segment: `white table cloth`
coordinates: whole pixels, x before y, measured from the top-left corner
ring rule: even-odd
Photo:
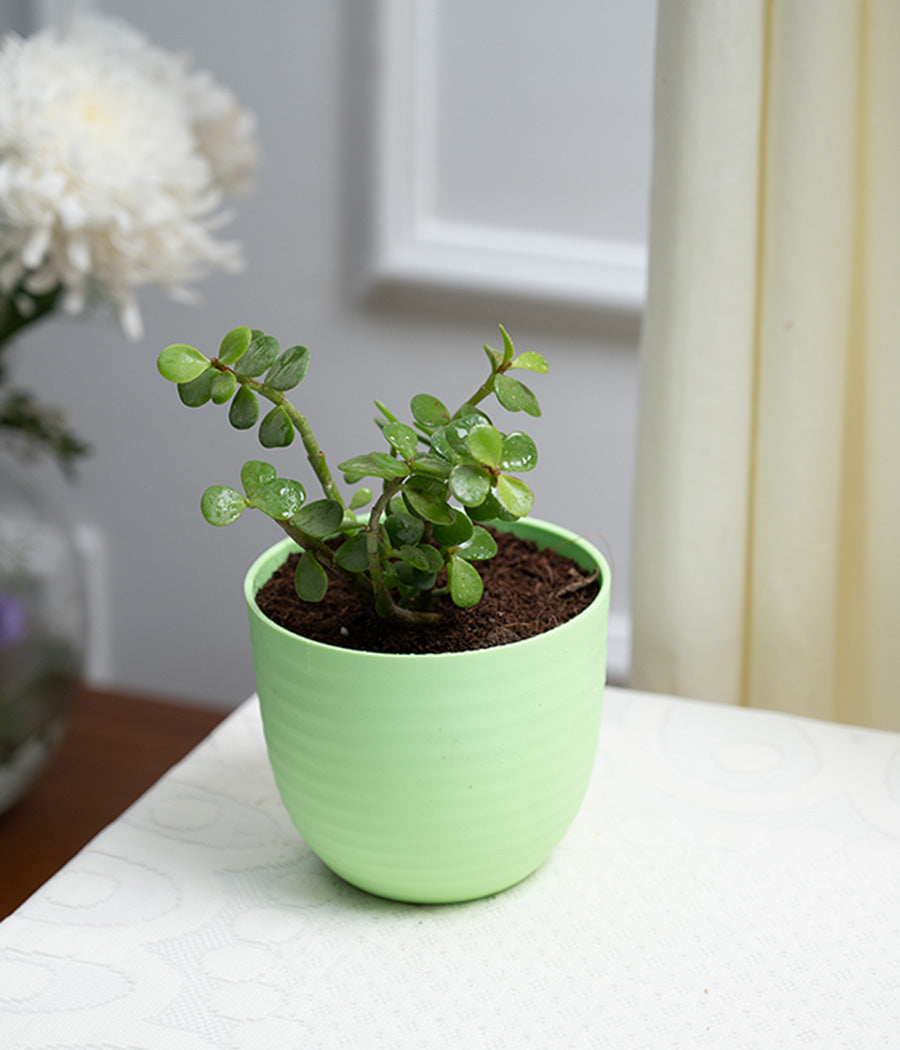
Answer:
[[[453,906],[411,906],[375,899],[342,883],[312,856],[281,807],[267,763],[256,701],[250,700],[0,926],[0,1046],[17,1050],[283,1050],[319,1048],[626,1048],[897,1048],[900,1044],[900,735],[612,689],[607,690],[599,753],[589,794],[571,831],[544,867],[524,883],[494,898]]]

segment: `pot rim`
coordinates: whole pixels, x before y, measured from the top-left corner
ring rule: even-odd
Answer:
[[[542,633],[525,639],[481,649],[439,653],[381,653],[368,650],[349,649],[314,640],[288,630],[267,617],[256,604],[256,594],[261,584],[256,583],[263,564],[273,559],[276,553],[289,552],[301,549],[291,538],[287,537],[269,546],[254,560],[244,577],[244,594],[249,616],[269,629],[289,639],[297,639],[306,646],[333,654],[345,654],[348,659],[359,658],[401,661],[413,659],[421,661],[457,659],[464,657],[485,659],[486,654],[531,644],[558,634],[592,613],[598,606],[607,602],[611,586],[611,572],[606,558],[589,540],[559,525],[529,516],[518,520],[524,524],[550,533],[561,545],[574,544],[600,568],[600,589],[592,602],[574,617]],[[513,531],[508,526],[516,523],[493,523],[502,530]]]

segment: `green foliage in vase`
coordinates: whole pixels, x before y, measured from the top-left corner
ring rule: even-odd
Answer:
[[[484,346],[489,366],[487,378],[455,412],[432,394],[418,393],[411,399],[409,421],[401,421],[386,405],[376,400],[383,448],[347,458],[336,466],[349,486],[358,486],[349,500],[344,499],[308,420],[286,396],[306,375],[311,355],[302,345],[281,349],[276,339],[250,327],[235,328],[225,336],[215,358],[184,344],[169,345],[157,358],[162,377],[177,384],[180,398],[188,407],[228,404],[228,420],[235,429],[255,429],[264,448],[288,447],[298,436],[323,495],[310,501],[301,481],[280,477],[272,464],[254,458],[241,469],[241,489],[215,484],[204,491],[200,506],[206,521],[219,527],[232,523],[250,506],[267,515],[304,549],[296,573],[297,594],[305,601],[318,602],[326,595],[330,574],[371,596],[378,615],[400,622],[429,625],[439,621],[441,600],[446,596],[458,607],[474,606],[482,597],[482,581],[474,563],[493,557],[498,547],[484,523],[515,520],[529,514],[534,499],[530,487],[516,475],[533,470],[539,457],[534,441],[522,431],[502,432],[480,406],[492,395],[505,410],[540,416],[535,394],[513,372],[547,373],[547,361],[533,350],[517,354],[507,331],[501,326],[502,350]],[[363,480],[381,488],[377,495]],[[357,513],[371,503],[368,514]]]

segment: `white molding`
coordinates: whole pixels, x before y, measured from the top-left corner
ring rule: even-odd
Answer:
[[[645,301],[647,253],[644,245],[611,240],[550,235],[524,229],[443,221],[434,211],[434,169],[437,0],[378,0],[376,30],[378,54],[373,73],[372,97],[375,108],[372,167],[371,236],[365,283],[368,292],[426,289],[480,297],[485,295],[522,297],[559,304],[591,314],[639,315]]]

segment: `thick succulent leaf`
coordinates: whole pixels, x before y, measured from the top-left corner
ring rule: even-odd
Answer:
[[[400,422],[388,422],[383,427],[383,434],[392,447],[397,450],[404,459],[409,460],[415,455],[418,447],[418,436],[412,428]]]
[[[471,537],[458,548],[457,552],[458,556],[468,561],[477,560],[487,560],[497,555],[497,545],[490,533],[480,526],[475,526]]]
[[[436,479],[414,476],[403,485],[402,492],[408,507],[415,515],[436,524],[450,524],[453,520],[453,512],[446,500],[447,486]]]
[[[383,425],[385,421],[390,422],[398,422],[396,415],[389,410],[381,401],[376,399],[374,402],[376,406],[386,419],[380,421],[380,425]],[[378,418],[375,423],[379,423]]]
[[[455,463],[458,459],[458,454],[449,441],[447,431],[447,427],[441,427],[432,432],[430,436],[432,453],[451,463]]]
[[[406,476],[409,472],[407,468],[402,462],[387,454],[379,452],[374,452],[368,455],[356,456],[339,464],[338,469],[342,471],[350,483],[367,476],[379,477],[383,479],[389,479]]]
[[[350,500],[349,505],[349,510],[356,510],[368,504],[373,499],[373,493],[371,489],[367,487],[362,487],[354,492]]]
[[[497,370],[502,364],[503,360],[503,356],[500,352],[483,343],[483,347],[486,354],[491,365],[492,372]]]
[[[299,512],[305,501],[305,490],[299,481],[277,477],[258,486],[251,500],[253,505],[264,513],[276,520],[286,520],[292,518]]]
[[[506,374],[495,376],[495,382],[494,386],[497,397],[503,407],[510,411],[524,411],[528,414],[537,417],[541,414],[537,399],[531,390],[524,384]]]
[[[183,344],[175,344],[166,348],[158,355],[157,362],[158,371],[167,380],[178,383],[187,383],[197,378],[209,365],[209,361],[201,352],[190,346]]]
[[[432,589],[436,582],[436,574],[416,568],[402,560],[394,563],[394,572],[400,584],[404,585],[415,593],[417,591],[426,591]]]
[[[254,331],[253,337],[247,350],[235,364],[234,369],[239,375],[248,376],[258,376],[268,371],[278,358],[279,350],[279,342],[273,337]]]
[[[246,326],[240,326],[228,332],[221,342],[218,359],[222,364],[233,365],[246,352],[252,339],[251,329]]]
[[[284,407],[279,405],[269,411],[260,424],[259,435],[260,442],[265,448],[286,447],[292,443],[294,436],[294,426]]]
[[[465,413],[456,417],[447,425],[443,429],[447,442],[456,455],[468,458],[470,454],[468,446],[468,436],[472,429],[477,426],[490,424],[490,420],[480,412],[471,408]]]
[[[309,602],[321,602],[327,592],[328,582],[326,573],[311,551],[306,551],[300,556],[295,575],[295,586],[298,596],[303,600]]]
[[[503,360],[503,364],[507,365],[512,361],[515,352],[513,343],[508,333],[502,324],[498,326],[503,340],[504,347]]]
[[[473,507],[480,505],[489,493],[491,486],[491,476],[483,467],[465,464],[458,464],[451,472],[449,482],[451,492],[464,506]]]
[[[480,463],[491,468],[498,468],[503,448],[503,438],[499,431],[490,424],[481,423],[474,426],[469,432],[467,438],[468,452]]]
[[[465,560],[457,556],[452,556],[447,565],[447,571],[451,600],[459,607],[466,608],[477,604],[481,599],[483,592],[483,584],[480,576],[476,569]]]
[[[302,346],[292,346],[281,353],[266,375],[264,381],[266,385],[282,391],[294,388],[303,380],[309,367],[310,355],[308,349]]]
[[[509,513],[502,507],[493,492],[488,494],[484,502],[478,506],[467,508],[468,516],[474,521],[490,521],[494,520],[507,521],[517,520],[517,516]]]
[[[473,525],[468,515],[460,510],[454,510],[454,521],[448,525],[433,525],[433,535],[436,542],[443,547],[457,546],[466,542],[473,535]]]
[[[410,405],[414,420],[425,429],[429,430],[443,425],[450,420],[450,412],[440,400],[430,395],[421,393],[415,395],[411,400]]]
[[[343,509],[340,503],[331,499],[321,499],[306,504],[292,516],[292,523],[299,529],[308,535],[317,538],[324,538],[333,534],[339,529],[343,519]]]
[[[277,475],[276,468],[271,464],[258,460],[246,461],[241,469],[241,481],[248,497],[252,498],[260,489],[263,485],[276,479]]]
[[[448,478],[451,468],[451,464],[442,457],[427,453],[415,457],[412,463],[412,468],[414,473],[427,475],[428,476],[443,479]]]
[[[367,538],[365,533],[360,532],[344,541],[334,554],[334,562],[349,572],[359,573],[365,571],[368,567]]]
[[[538,451],[534,442],[528,435],[521,432],[514,432],[503,437],[502,450],[499,466],[502,471],[525,472],[531,470],[537,465],[538,457]]]
[[[216,404],[223,404],[230,400],[236,390],[237,382],[235,375],[231,372],[219,372],[212,378],[210,390],[212,401]]]
[[[444,562],[440,552],[435,548],[425,544],[416,546],[408,545],[400,547],[396,552],[397,556],[409,565],[424,572],[435,574],[443,567]]]
[[[236,393],[229,410],[229,422],[235,429],[242,430],[252,428],[258,420],[260,410],[258,400],[254,392],[247,387],[243,386]]]
[[[245,497],[235,489],[221,485],[214,485],[207,488],[204,492],[201,499],[201,511],[206,521],[215,526],[220,527],[230,524],[239,517],[248,504]]]
[[[212,382],[218,374],[216,370],[210,367],[206,369],[193,379],[187,382],[179,383],[177,389],[182,403],[189,407],[199,407],[208,402],[212,395]]]
[[[424,533],[424,523],[421,518],[402,512],[392,512],[385,518],[384,528],[392,544],[397,547],[417,544]]]
[[[545,358],[540,354],[534,351],[526,351],[513,359],[510,365],[510,369],[525,369],[540,374],[545,374],[549,372],[549,365]]]
[[[533,494],[529,486],[517,478],[501,475],[497,480],[495,490],[496,498],[504,509],[518,518],[527,515],[530,511],[533,504]]]

